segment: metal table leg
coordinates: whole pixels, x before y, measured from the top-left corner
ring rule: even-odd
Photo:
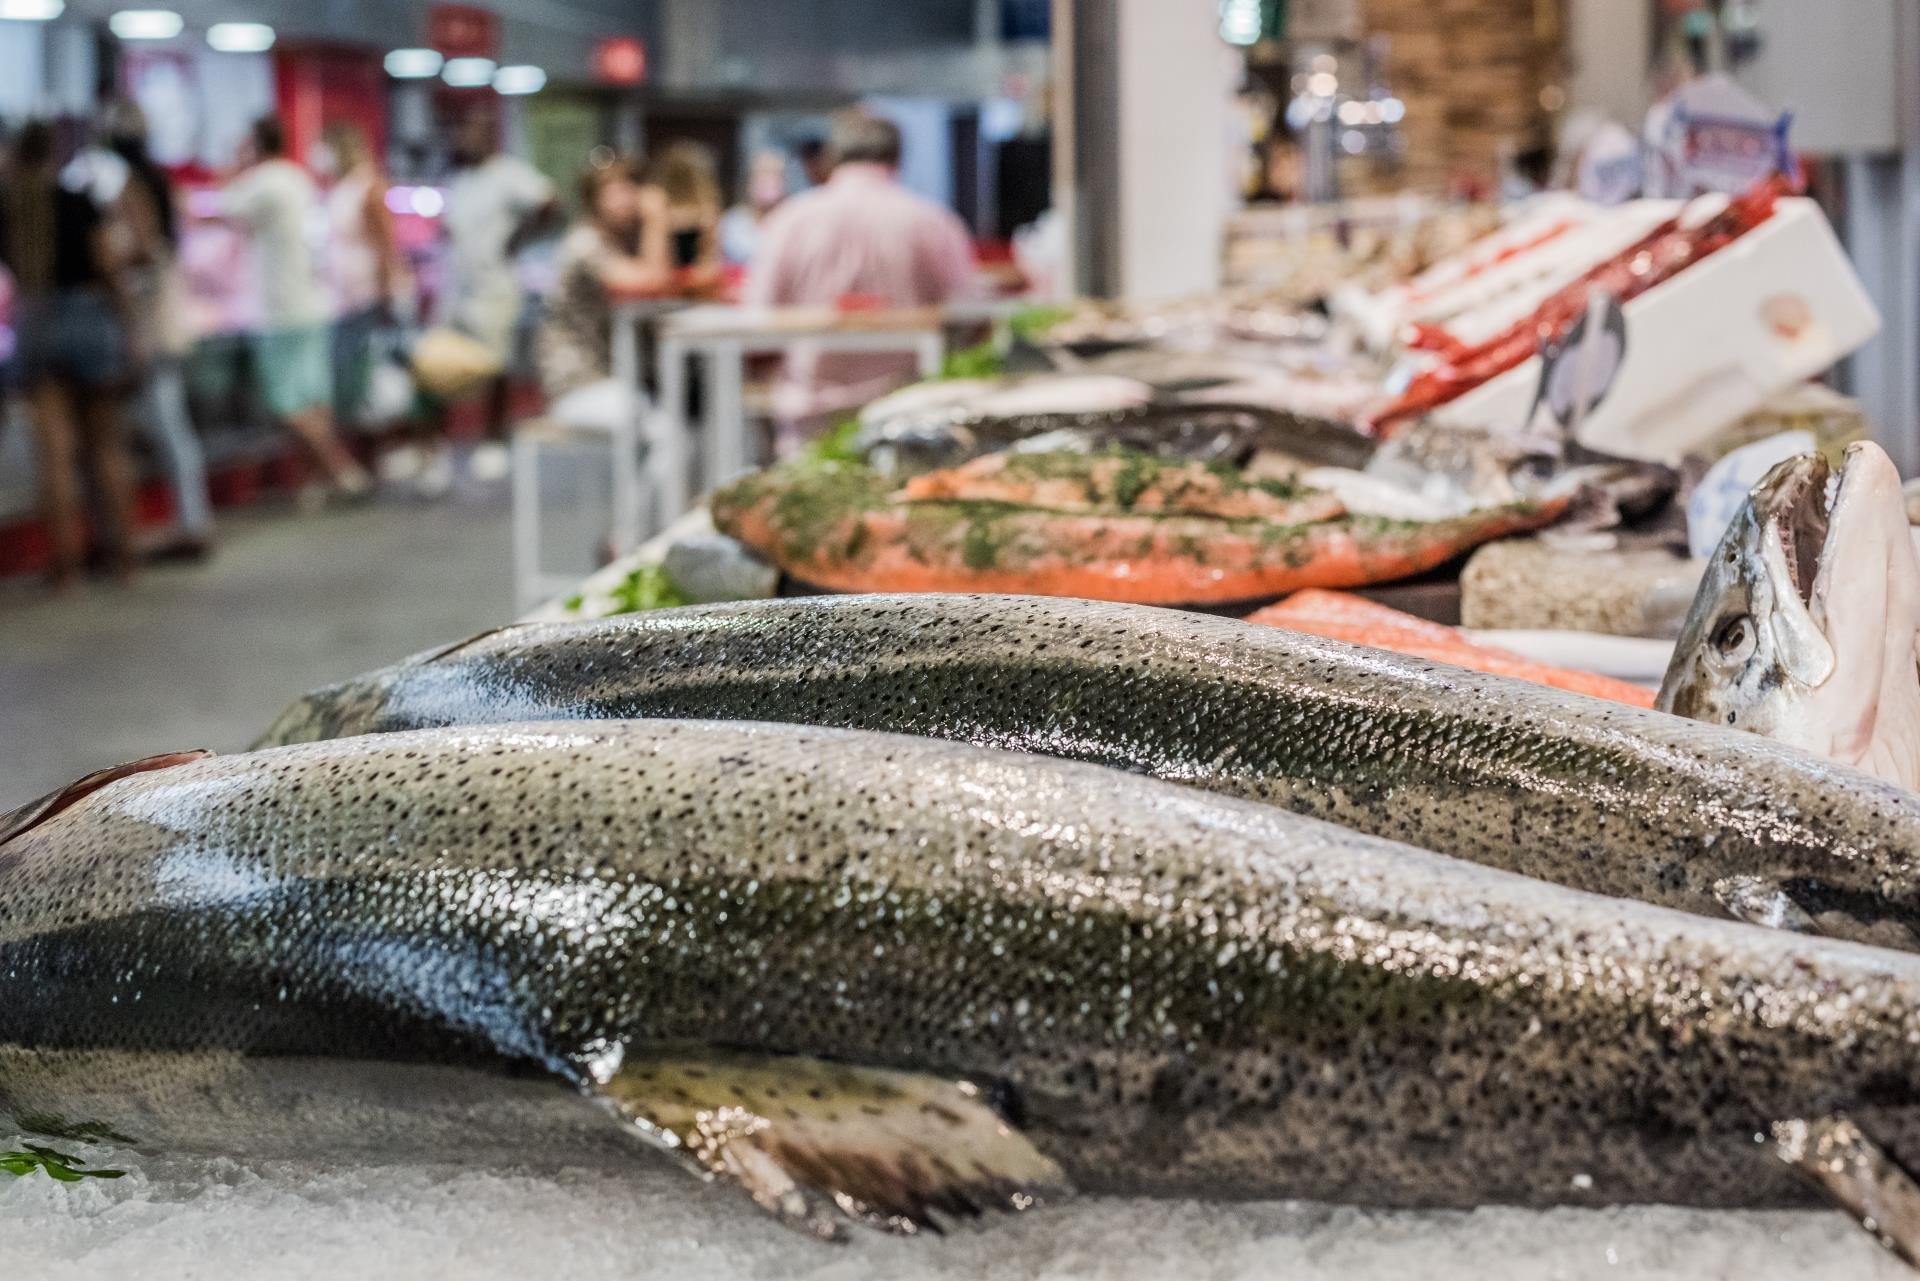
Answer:
[[[658,342],[657,363],[658,406],[652,418],[650,466],[658,499],[658,515],[663,524],[670,524],[688,509],[691,499],[689,471],[689,437],[687,371],[689,350],[683,339],[664,333]]]
[[[730,482],[745,473],[751,466],[749,434],[744,405],[745,349],[739,340],[721,340],[707,346],[707,390],[709,394],[705,447],[706,461],[703,483],[710,488]]]
[[[920,337],[914,345],[922,378],[930,379],[938,377],[943,371],[945,360],[945,337],[941,331],[932,331]]]
[[[632,316],[622,316],[615,320],[613,362],[614,376],[629,399],[620,430],[615,431],[609,443],[612,454],[612,551],[618,557],[638,546],[645,536],[642,512],[640,445],[644,438],[644,402],[641,391],[638,322]]]

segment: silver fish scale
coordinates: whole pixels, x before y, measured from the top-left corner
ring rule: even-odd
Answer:
[[[1089,761],[1274,804],[1388,838],[1589,890],[1719,915],[1714,885],[1734,876],[1802,887],[1829,931],[1912,948],[1919,919],[1920,796],[1747,735],[1567,693],[1229,620],[1121,605],[1026,598],[906,596],[761,602],[590,623],[520,627],[313,695],[290,709],[265,742],[542,718],[695,717],[815,724],[921,735]]]
[[[339,1140],[356,1112],[301,1094],[294,1119],[239,1113],[219,1075],[181,1076],[181,1059],[342,1063],[332,1086],[351,1096],[377,1065],[411,1062],[540,1073],[583,1088],[607,1049],[706,1046],[969,1077],[993,1088],[1015,1123],[1087,1190],[1338,1198],[1386,1205],[1654,1201],[1740,1205],[1800,1204],[1811,1192],[1753,1141],[1771,1121],[1846,1111],[1898,1156],[1920,1157],[1920,959],[1581,894],[1336,829],[1267,807],[1073,764],[911,739],[795,727],[649,722],[483,728],[345,741],[200,762],[120,781],[0,848],[0,1101],[13,1112],[107,1125],[143,1141],[245,1148],[273,1125],[305,1124],[309,1151]],[[111,1091],[57,1069],[85,1055],[117,1055]],[[196,1102],[198,1133],[177,1130],[180,1100]],[[501,1125],[476,1106],[467,1128]]]

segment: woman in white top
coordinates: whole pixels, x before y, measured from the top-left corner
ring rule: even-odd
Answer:
[[[371,479],[339,438],[335,428],[327,301],[308,237],[310,218],[318,201],[317,189],[307,172],[287,157],[285,132],[277,119],[265,116],[252,127],[247,168],[224,189],[225,215],[249,232],[262,303],[262,326],[254,337],[255,371],[264,403],[271,416],[290,428],[324,471],[339,497],[356,500],[372,491]]]

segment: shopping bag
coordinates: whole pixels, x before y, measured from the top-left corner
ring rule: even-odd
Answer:
[[[457,400],[479,391],[504,373],[504,365],[498,354],[486,344],[454,328],[441,326],[423,333],[413,345],[411,364],[413,377],[421,391],[441,401]]]

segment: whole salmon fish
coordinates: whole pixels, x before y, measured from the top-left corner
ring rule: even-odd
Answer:
[[[1795,1205],[1820,1198],[1797,1165],[1911,1256],[1920,1232],[1897,1161],[1920,1159],[1920,958],[1595,897],[1394,845],[1261,806],[1087,766],[922,740],[807,728],[655,722],[527,725],[363,738],[224,759],[165,758],[98,777],[12,816],[0,842],[0,1108],[18,1124],[201,1150],[418,1144],[450,1133],[527,1153],[594,1128],[666,1151],[800,1227],[831,1237],[847,1218],[904,1231],[1074,1188],[1142,1194],[1320,1198],[1385,1205],[1668,1202],[1713,1206]]]
[[[999,502],[899,500],[882,474],[858,465],[806,463],[777,468],[745,478],[715,495],[712,506],[716,526],[808,585],[843,592],[1015,592],[1163,605],[1214,605],[1263,599],[1308,587],[1351,587],[1418,576],[1497,538],[1551,524],[1571,501],[1562,496],[1423,523],[1360,515],[1301,523],[1133,511],[1060,512]],[[1056,470],[1094,465],[1085,454],[1025,455],[1027,469],[1047,458]]]
[[[1773,923],[1815,921],[1824,931],[1915,948],[1920,936],[1920,796],[1750,735],[1539,687],[1230,620],[1084,601],[912,596],[777,601],[661,613],[595,623],[514,627],[309,696],[287,711],[264,745],[412,728],[553,718],[679,717],[807,723],[906,733],[1079,759],[1271,803],[1410,844],[1588,890]]]
[[[1241,470],[1230,465],[1161,460],[1146,454],[1114,452],[1089,456],[1055,453],[990,455],[952,470],[935,472],[909,480],[897,496],[910,503],[999,503],[1066,514],[1089,514],[1119,511],[1146,516],[1207,516],[1230,520],[1254,520],[1291,525],[1305,525],[1338,519],[1347,513],[1337,497],[1291,480],[1248,480]]]
[[[1511,651],[1473,641],[1459,630],[1396,610],[1356,595],[1310,589],[1248,617],[1249,623],[1286,629],[1549,686],[1643,708],[1654,706],[1654,692],[1641,686],[1589,672],[1556,667],[1530,660]]]

